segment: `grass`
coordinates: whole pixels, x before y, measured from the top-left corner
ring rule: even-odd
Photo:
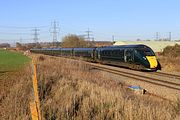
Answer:
[[[159,56],[158,55],[158,59],[162,67],[162,71],[171,72],[180,72],[180,65],[179,60],[180,62],[180,56],[176,57],[162,56],[163,55]]]
[[[171,103],[167,101],[160,100],[151,98],[152,97],[146,96],[136,95],[132,92],[123,87],[122,83],[104,77],[104,73],[100,72],[92,72],[89,66],[80,61],[76,61],[60,58],[45,56],[36,56],[37,60],[37,67],[38,85],[41,105],[42,115],[43,120],[172,120],[176,119],[180,112],[179,109],[179,103]],[[0,118],[3,120],[9,119],[10,120],[26,120],[31,118],[29,107],[29,102],[32,97],[32,87],[31,68],[32,67],[28,66],[23,69],[12,74],[4,77],[5,81],[0,79]]]
[[[31,76],[32,70],[31,72],[31,67],[26,65],[26,67],[19,69],[21,70],[11,72],[7,72],[3,74],[0,74],[0,112],[0,119],[3,120],[30,120],[31,116],[29,106],[29,102],[32,97],[31,95],[32,87],[32,80]]]
[[[30,61],[30,58],[26,57],[28,56],[23,55],[20,53],[15,52],[11,51],[3,50],[1,48],[0,53],[0,69],[1,73],[3,71],[11,71],[16,70],[22,67],[22,66]]]
[[[124,88],[120,82],[105,78],[102,72],[92,72],[89,66],[80,61],[76,62],[69,60],[60,58],[48,57],[44,57],[43,60],[41,55],[41,60],[38,61],[38,79],[40,84],[41,107],[44,120],[45,119],[57,120],[61,119],[70,120],[68,119],[81,120],[122,120],[171,120],[175,119],[179,113],[178,104],[173,104],[166,101],[156,100],[147,96],[140,96],[136,95]]]

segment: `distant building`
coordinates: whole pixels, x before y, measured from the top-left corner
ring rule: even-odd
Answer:
[[[0,46],[0,48],[9,48],[10,46],[10,44],[6,43],[1,43]]]
[[[94,43],[93,43],[95,47],[108,46],[110,46],[114,44],[113,42],[109,41],[94,41]]]
[[[154,52],[163,52],[163,49],[168,46],[174,46],[175,44],[179,44],[180,46],[180,41],[118,41],[113,44],[115,45],[123,45],[138,44],[143,44],[148,46],[152,48]]]

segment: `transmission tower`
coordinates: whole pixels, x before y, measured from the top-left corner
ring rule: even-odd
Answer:
[[[53,46],[57,45],[56,44],[54,44],[58,42],[57,37],[59,33],[59,27],[57,26],[59,26],[57,22],[55,20],[52,24],[52,26],[50,30],[51,34],[52,32],[53,40]]]
[[[39,38],[38,37],[39,33],[37,32],[40,31],[39,29],[35,28],[31,31],[35,31],[34,32],[33,36],[34,35],[33,41],[34,39],[34,43],[38,43]]]
[[[19,42],[22,43],[22,38],[21,36]]]
[[[156,39],[158,42],[159,38],[159,32],[156,32]]]
[[[114,44],[115,41],[114,40],[115,38],[113,34],[112,37],[112,41]]]
[[[171,36],[172,38],[171,33],[171,32],[169,32],[169,41],[171,41]]]
[[[86,39],[87,41],[91,41],[91,40],[93,37],[92,38],[93,34],[92,36],[92,31],[89,30],[89,27],[87,31],[85,31],[86,33],[86,37],[87,35]]]

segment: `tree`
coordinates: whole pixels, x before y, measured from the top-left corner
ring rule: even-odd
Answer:
[[[80,37],[76,35],[71,34],[69,35],[64,37],[62,41],[61,47],[67,48],[71,48],[76,47],[76,48],[83,47],[89,47],[88,44],[89,43],[85,41],[84,38]]]
[[[26,47],[21,44],[17,42],[16,45],[17,50],[26,50]]]

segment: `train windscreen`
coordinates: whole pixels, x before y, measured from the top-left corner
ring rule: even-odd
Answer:
[[[154,52],[150,49],[138,49],[137,52],[139,52],[139,53],[144,55],[145,56],[155,56]]]

